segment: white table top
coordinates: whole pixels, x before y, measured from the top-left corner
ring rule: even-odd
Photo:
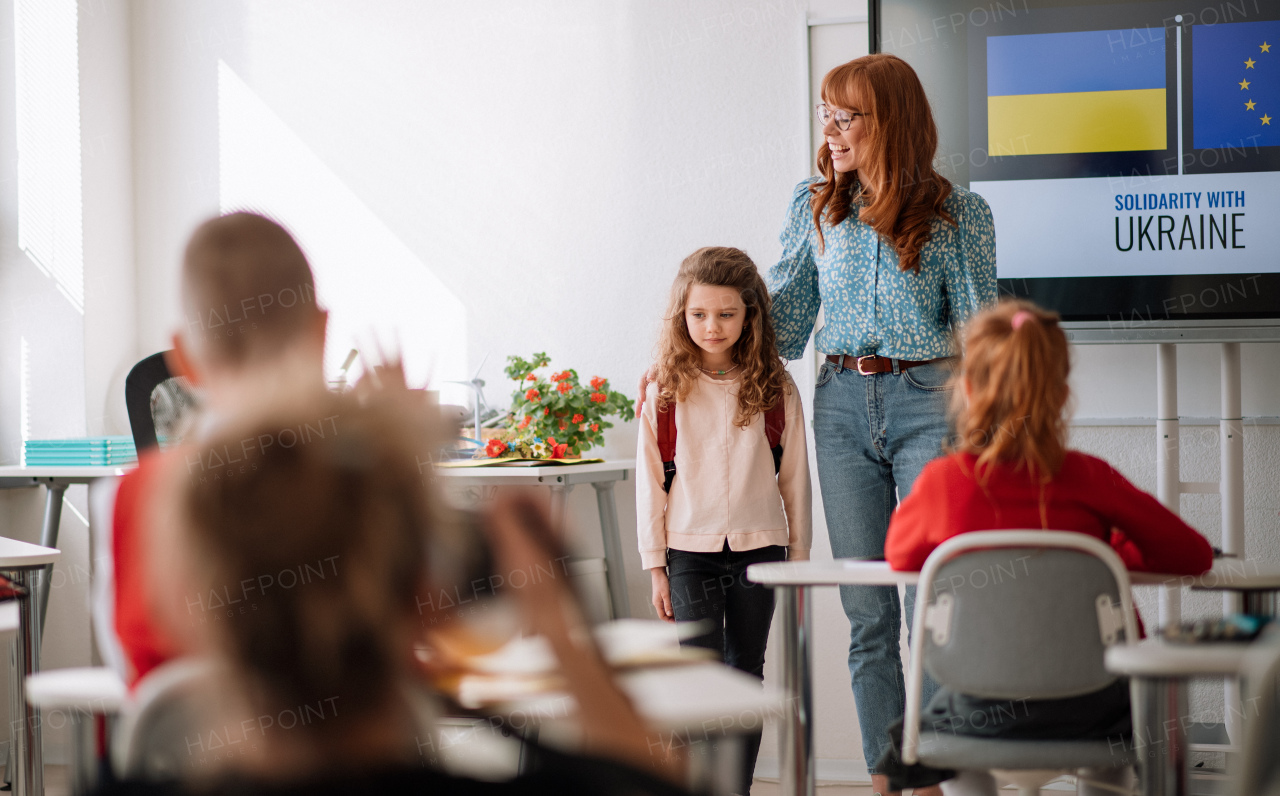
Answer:
[[[1250,645],[1246,643],[1213,643],[1185,644],[1167,643],[1158,639],[1146,639],[1136,644],[1112,646],[1105,651],[1105,666],[1112,673],[1143,677],[1190,677],[1197,676],[1212,677],[1223,676],[1234,677],[1240,674]]]
[[[454,482],[497,486],[515,484],[568,484],[615,480],[625,480],[627,472],[635,469],[635,460],[611,460],[603,462],[575,465],[547,466],[504,466],[455,468],[437,467],[433,470],[437,476]]]
[[[31,674],[26,681],[26,698],[31,705],[43,709],[77,709],[94,713],[107,713],[119,711],[125,699],[128,690],[123,681],[115,671],[105,667],[59,669]]]
[[[65,483],[83,484],[101,477],[122,475],[135,465],[85,466],[37,466],[27,467],[15,466],[0,466],[0,488],[16,486],[30,486],[33,479],[58,481]]]
[[[0,537],[0,570],[27,567],[41,566],[55,562],[61,555],[59,550],[4,537]]]
[[[764,720],[782,715],[786,699],[777,687],[719,663],[701,663],[692,665],[662,667],[629,671],[618,676],[618,683],[649,726],[655,730],[680,734],[717,735],[728,733],[758,731]],[[564,693],[548,693],[537,697],[510,702],[496,712],[511,715],[519,714],[526,719],[552,720],[570,717],[574,711],[572,699]]]
[[[851,585],[915,585],[919,579],[919,572],[894,571],[890,569],[887,562],[850,559],[838,559],[755,564],[748,567],[748,579],[767,585],[818,586]]]
[[[915,585],[919,579],[919,572],[902,572],[891,570],[887,562],[846,559],[784,562],[750,565],[747,578],[755,582],[776,586],[891,585]],[[1182,576],[1156,573],[1130,572],[1131,585],[1180,585],[1203,589],[1280,589],[1280,565],[1226,558],[1216,559],[1210,571],[1202,576]]]

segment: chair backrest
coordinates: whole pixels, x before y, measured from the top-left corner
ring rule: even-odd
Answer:
[[[1093,692],[1117,680],[1102,664],[1106,645],[1099,624],[1098,601],[1103,597],[1107,608],[1120,604],[1120,592],[1113,573],[1101,559],[1080,550],[1031,547],[1012,547],[1000,549],[970,549],[938,563],[930,578],[932,611],[929,631],[915,638],[926,669],[939,684],[969,695],[999,699],[1022,698],[1042,699],[1063,698]]]
[[[172,438],[176,431],[182,428],[183,422],[195,404],[185,380],[170,373],[165,360],[165,352],[160,352],[142,359],[130,371],[125,380],[126,406],[136,450],[140,455],[147,449],[157,446],[161,437]]]
[[[921,571],[913,623],[913,651],[908,679],[902,759],[910,764],[916,761],[923,675],[926,668],[939,684],[961,693],[993,699],[1052,699],[1079,695],[1102,689],[1117,679],[1104,668],[1104,650],[1112,643],[1138,640],[1127,571],[1115,551],[1099,540],[1082,533],[1022,530],[966,533],[947,540],[930,555]]]
[[[207,661],[195,659],[178,659],[161,665],[142,678],[121,711],[121,720],[113,743],[112,758],[117,775],[125,778],[155,781],[187,778],[202,773],[207,762],[226,754],[226,732],[210,728],[213,702],[217,699],[213,665]]]
[[[112,768],[119,778],[149,781],[191,780],[217,772],[230,756],[239,753],[240,744],[260,742],[265,733],[287,731],[299,723],[305,724],[328,717],[327,710],[339,710],[336,703],[319,702],[271,715],[252,716],[247,720],[229,719],[225,711],[225,694],[219,679],[227,677],[212,660],[182,657],[157,667],[140,680],[122,708],[111,750]],[[404,684],[402,694],[413,720],[416,736],[420,739],[432,738],[438,729],[441,706],[439,698],[415,681]]]
[[[1240,796],[1280,796],[1280,755],[1277,755],[1277,741],[1280,737],[1280,625],[1274,625],[1248,650],[1243,671],[1242,717],[1243,735],[1241,754],[1237,756],[1238,766],[1234,793]]]

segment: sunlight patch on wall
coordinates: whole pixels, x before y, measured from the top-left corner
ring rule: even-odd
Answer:
[[[25,337],[20,337],[19,387],[19,431],[20,435],[19,452],[19,460],[21,465],[25,466],[26,462],[25,442],[30,439],[30,346]]]
[[[278,220],[298,239],[316,273],[318,301],[330,312],[326,370],[332,379],[352,346],[374,354],[373,341],[381,341],[384,348],[401,350],[412,383],[440,388],[442,380],[471,378],[466,369],[466,314],[462,303],[433,275],[427,267],[257,95],[227,64],[219,61],[219,118],[220,202],[222,211],[251,210]]]
[[[84,311],[84,299],[78,27],[77,0],[15,0],[15,79],[19,209],[18,244],[40,270],[55,281],[58,289],[82,315]]]

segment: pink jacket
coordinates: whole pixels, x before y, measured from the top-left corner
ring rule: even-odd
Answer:
[[[657,386],[649,384],[641,419],[637,458],[637,503],[639,547],[644,568],[664,567],[668,548],[692,552],[719,552],[727,541],[731,550],[751,550],[770,545],[787,546],[789,560],[808,560],[812,533],[812,500],[804,417],[798,389],[788,375],[786,423],[781,443],[784,450],[778,475],[764,429],[764,414],[757,414],[746,429],[735,426],[738,380],[716,381],[703,373],[687,399],[676,404],[676,474],[669,494],[663,491],[664,474],[657,441]]]

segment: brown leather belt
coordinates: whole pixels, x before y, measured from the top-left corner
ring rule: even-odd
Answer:
[[[870,355],[858,357],[850,355],[826,355],[827,360],[846,369],[853,370],[862,375],[869,375],[892,372],[895,360],[877,355]],[[938,362],[943,362],[952,358],[937,358],[935,359],[918,361],[902,360],[896,360],[899,371],[922,365]]]

